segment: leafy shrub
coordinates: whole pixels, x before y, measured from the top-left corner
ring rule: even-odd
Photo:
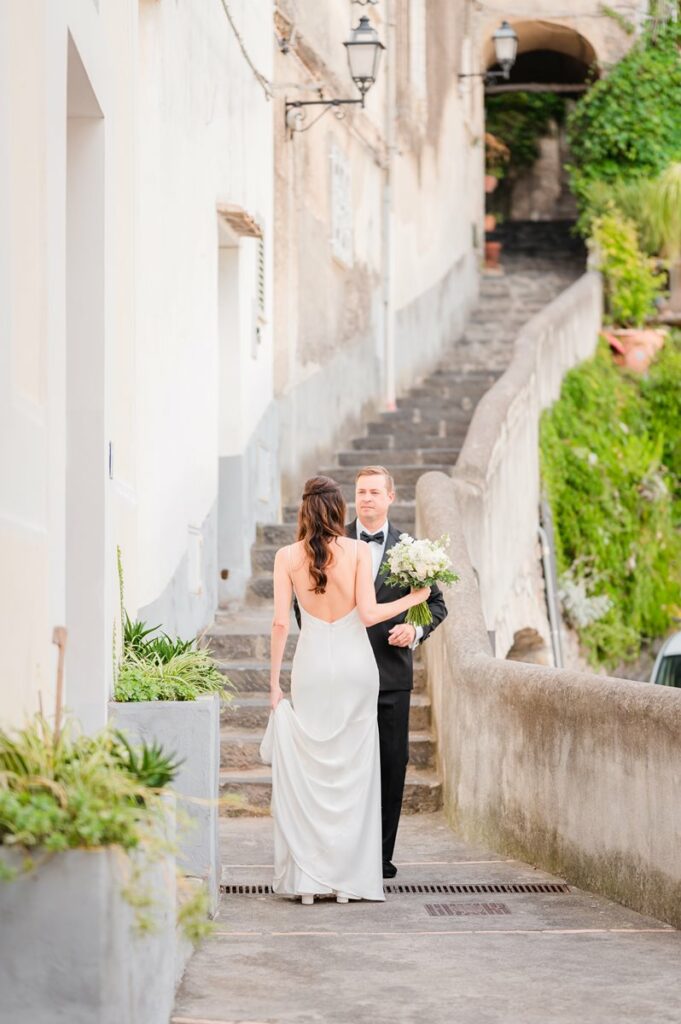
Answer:
[[[158,626],[150,627],[143,621],[130,619],[124,612],[123,658],[118,668],[113,700],[124,702],[166,700],[193,700],[204,694],[221,691],[227,697],[230,683],[221,673],[207,650],[198,647],[197,639],[186,640],[172,638],[165,633],[157,634]]]
[[[615,323],[624,326],[641,326],[652,311],[655,298],[661,292],[664,275],[655,271],[653,261],[640,251],[635,225],[614,210],[601,216],[594,222],[591,245],[595,249],[600,267],[605,279],[605,294],[608,311]]]
[[[145,701],[164,700],[181,701],[194,700],[203,694],[224,691],[228,683],[207,651],[193,646],[189,649],[173,655],[164,660],[158,652],[139,654],[132,652],[126,653],[120,666],[114,690],[114,701]]]
[[[0,845],[44,848],[52,852],[75,847],[100,847],[116,844],[128,850],[138,846],[160,820],[161,810],[159,791],[173,776],[175,767],[159,748],[152,753],[142,743],[142,750],[132,758],[130,749],[115,732],[106,729],[94,736],[79,735],[70,721],[57,736],[44,717],[37,715],[24,728],[13,733],[0,730]],[[138,767],[151,757],[155,764],[155,778],[161,785],[152,788],[144,779],[144,774]]]
[[[645,33],[616,65],[579,100],[568,119],[568,137],[573,164],[570,168],[572,188],[583,207],[587,198],[590,183],[596,180],[608,183],[623,179],[656,176],[672,161],[681,159],[681,119],[678,114],[681,94],[681,62],[678,49],[681,42],[681,23],[672,22]]]
[[[671,627],[681,602],[681,431],[678,413],[678,396],[681,385],[681,334],[670,337],[644,381],[613,366],[607,346],[602,342],[595,357],[570,372],[565,378],[559,400],[542,415],[540,445],[542,474],[554,518],[557,565],[564,591],[567,580],[572,583],[573,621],[586,607],[586,620],[576,628],[592,663],[612,668],[622,661],[637,658],[642,642],[664,635]],[[596,615],[590,615],[594,600],[603,597],[609,600],[595,605]],[[573,590],[582,581],[580,594]]]

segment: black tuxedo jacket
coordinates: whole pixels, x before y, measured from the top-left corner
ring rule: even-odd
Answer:
[[[367,631],[379,669],[380,691],[411,690],[413,687],[413,651],[408,647],[400,647],[388,644],[389,629],[405,621],[406,612],[390,619],[367,628]],[[431,590],[428,602],[433,618],[433,623],[423,628],[422,643],[426,640],[435,627],[441,623],[447,614],[444,598],[436,584]],[[380,570],[375,580],[376,597],[377,603],[388,603],[406,595],[410,592],[409,588],[388,586],[384,581],[385,575]],[[385,554],[399,541],[400,531],[389,522]],[[347,536],[356,540],[356,519],[345,527]],[[294,613],[300,628],[300,614],[297,602],[294,598]]]

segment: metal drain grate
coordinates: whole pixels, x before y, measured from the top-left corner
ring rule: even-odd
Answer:
[[[481,902],[468,903],[426,904],[425,909],[428,915],[433,917],[442,916],[507,915],[512,912],[505,903],[497,902],[482,903]]]
[[[384,887],[386,893],[404,895],[471,895],[524,894],[554,894],[559,893],[568,894],[572,891],[566,883],[540,882],[532,883],[520,882],[518,883],[439,883],[405,884],[388,883]],[[268,895],[273,892],[270,884],[262,884],[245,883],[241,884],[221,884],[220,891],[225,895],[244,895],[251,896]]]
[[[462,883],[440,884],[435,883],[413,884],[399,884],[391,883],[384,886],[386,892],[392,894],[417,894],[421,895],[438,894],[473,895],[496,894],[515,894],[567,893],[571,891],[568,885],[564,883],[541,883]]]

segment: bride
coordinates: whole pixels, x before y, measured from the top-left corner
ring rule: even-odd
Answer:
[[[306,482],[299,513],[298,542],[277,551],[274,566],[274,616],[271,635],[271,713],[260,751],[262,760],[272,765],[272,813],[274,821],[274,893],[300,897],[309,905],[317,894],[334,894],[340,904],[352,899],[383,900],[379,746],[377,722],[378,669],[365,628],[398,615],[428,598],[430,588],[421,588],[390,603],[376,603],[369,544],[345,537],[345,503],[338,484],[322,475]],[[294,594],[300,605],[302,624],[291,672],[291,703],[283,697],[279,679],[289,626],[291,605]]]

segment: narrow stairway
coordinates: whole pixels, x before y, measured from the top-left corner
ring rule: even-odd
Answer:
[[[420,475],[432,469],[449,472],[455,463],[477,402],[508,364],[513,340],[520,326],[570,282],[576,270],[555,267],[548,273],[517,260],[511,272],[504,276],[483,278],[479,308],[470,320],[465,336],[446,354],[439,368],[398,400],[395,412],[384,412],[366,424],[366,434],[352,439],[347,449],[337,452],[336,464],[319,470],[341,484],[350,518],[354,517],[354,476],[362,465],[384,464],[395,477],[397,496],[389,517],[399,528],[412,533],[415,525],[415,486]],[[237,613],[219,611],[206,639],[237,692],[232,701],[224,704],[221,717],[221,794],[227,797],[223,813],[230,815],[265,814],[270,810],[271,770],[259,762],[258,749],[269,715],[269,635],[272,617],[273,565],[276,549],[295,540],[297,506],[286,506],[281,523],[260,524],[252,551],[252,573],[243,608]],[[433,811],[442,805],[442,789],[437,767],[425,662],[417,651],[410,719],[410,758],[404,800],[404,812]],[[297,639],[297,630],[293,622],[282,671],[282,690],[289,691],[291,663]]]

